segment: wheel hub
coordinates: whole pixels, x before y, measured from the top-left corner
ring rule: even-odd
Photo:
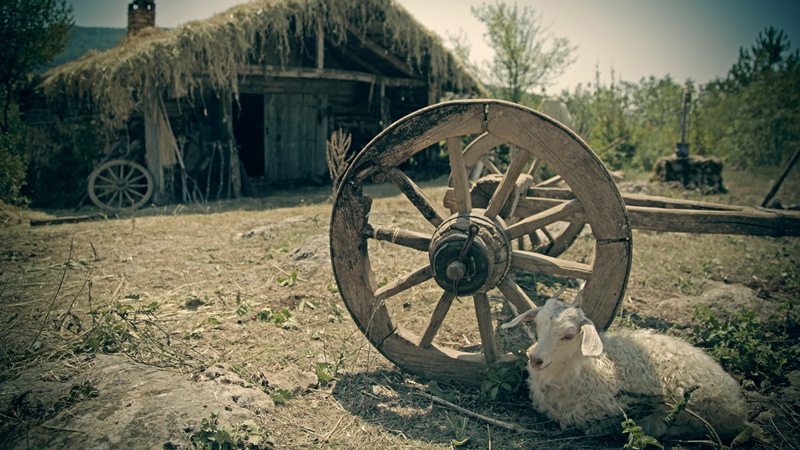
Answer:
[[[474,213],[453,215],[442,223],[432,237],[429,249],[429,256],[434,279],[441,288],[456,295],[469,295],[486,292],[496,286],[509,271],[511,256],[510,240],[501,226],[484,216]]]

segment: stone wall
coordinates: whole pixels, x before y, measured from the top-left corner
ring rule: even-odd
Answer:
[[[680,157],[673,155],[658,160],[655,166],[655,173],[653,177],[656,181],[678,182],[688,189],[700,189],[707,193],[724,193],[728,190],[723,186],[722,172],[723,164],[719,159],[696,156]]]

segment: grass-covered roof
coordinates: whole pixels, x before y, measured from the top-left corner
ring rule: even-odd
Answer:
[[[104,52],[90,52],[80,59],[54,68],[47,72],[42,87],[49,98],[70,99],[88,103],[98,110],[106,126],[121,125],[135,111],[140,108],[141,92],[152,90],[177,98],[193,96],[205,87],[238,93],[238,74],[252,61],[263,61],[265,57],[257,52],[274,53],[276,49],[253,45],[257,42],[273,42],[284,63],[289,56],[291,40],[298,38],[301,42],[316,36],[317,22],[321,21],[326,38],[338,45],[346,44],[349,27],[367,35],[368,30],[383,30],[378,42],[392,53],[405,60],[433,85],[455,90],[481,91],[480,84],[443,45],[440,38],[425,28],[398,4],[389,0],[255,0],[232,8],[205,21],[190,22],[171,30],[147,29],[133,37],[124,39],[119,46]]]

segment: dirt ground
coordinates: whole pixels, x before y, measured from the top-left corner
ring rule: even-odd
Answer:
[[[532,412],[522,390],[490,399],[490,392],[427,381],[394,367],[369,344],[348,315],[333,277],[328,246],[329,188],[300,188],[255,198],[204,205],[153,207],[122,217],[48,226],[7,225],[0,229],[0,436],[0,448],[185,448],[213,442],[260,448],[328,447],[362,448],[620,448],[626,436],[585,437]],[[634,235],[634,257],[627,293],[615,326],[647,326],[675,334],[686,334],[698,303],[708,304],[723,317],[747,306],[766,318],[782,303],[800,302],[800,239],[666,233],[637,231]],[[785,383],[762,394],[746,391],[751,416],[770,440],[754,443],[759,448],[796,448],[800,438],[800,379],[795,371]],[[469,302],[455,303],[436,339],[461,350],[475,348],[481,341]],[[433,283],[417,286],[389,306],[411,328],[424,327],[440,292]],[[420,216],[403,197],[377,186],[372,220],[414,228]],[[419,265],[402,248],[370,243],[376,281],[391,280]],[[733,177],[730,194],[705,200],[754,205],[751,191],[765,188]],[[622,188],[647,194],[698,197],[645,182],[626,183]],[[568,253],[579,261],[591,246],[591,235],[582,235]],[[489,295],[498,323],[509,318],[499,293]],[[533,280],[528,289],[545,297],[555,289],[547,280]],[[475,414],[464,413],[431,401],[429,391]],[[425,185],[436,199],[444,195],[443,179]],[[44,218],[68,212],[21,211],[26,218]],[[476,414],[519,427],[515,430],[477,418]],[[667,442],[673,448],[701,447],[709,444]]]

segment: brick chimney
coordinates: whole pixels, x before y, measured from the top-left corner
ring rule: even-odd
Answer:
[[[128,22],[127,35],[131,36],[135,35],[143,29],[149,27],[155,27],[155,0],[132,0],[128,6]]]

